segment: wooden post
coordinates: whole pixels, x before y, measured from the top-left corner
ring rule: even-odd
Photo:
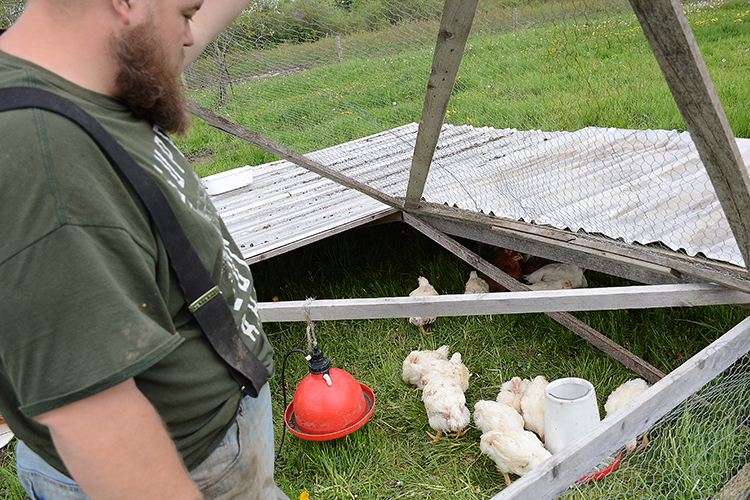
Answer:
[[[417,207],[420,201],[453,88],[475,13],[478,0],[446,0],[443,11],[428,84],[412,160],[410,175],[404,206],[412,209]]]
[[[259,316],[262,322],[293,322],[310,320],[315,321],[398,318],[417,316],[451,317],[543,313],[565,311],[590,311],[676,307],[690,307],[721,304],[742,304],[748,302],[748,295],[711,284],[679,284],[596,288],[474,294],[457,293],[426,297],[411,297],[407,296],[343,299],[317,299],[311,302],[303,301],[259,302],[258,307]]]
[[[338,53],[339,63],[343,62],[343,56],[341,44],[341,39],[339,35],[336,35],[336,44]]]
[[[746,268],[750,263],[750,179],[727,119],[679,0],[629,0],[681,113],[711,180],[744,259]]]
[[[738,472],[721,490],[712,500],[748,500],[750,497],[750,464],[745,464]]]

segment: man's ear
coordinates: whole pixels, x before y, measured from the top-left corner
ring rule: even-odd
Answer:
[[[133,12],[134,4],[133,0],[111,0],[114,9],[117,15],[121,18],[123,22],[127,25],[131,24]]]

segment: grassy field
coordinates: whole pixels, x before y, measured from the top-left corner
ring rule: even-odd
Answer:
[[[320,322],[314,326],[320,346],[336,367],[347,371],[376,392],[375,413],[365,426],[349,436],[330,442],[307,442],[287,433],[277,465],[277,482],[291,498],[332,499],[488,499],[503,488],[503,480],[492,462],[479,451],[479,431],[473,427],[464,437],[432,443],[425,432],[430,430],[419,394],[401,380],[401,363],[412,349],[434,349],[445,343],[461,354],[472,375],[466,397],[471,408],[479,399],[494,399],[501,383],[513,376],[582,377],[594,383],[601,407],[609,392],[635,374],[542,314],[440,318],[425,336],[405,319]],[[258,102],[248,93],[224,110],[227,115],[270,138],[303,153],[401,124],[405,116],[420,116],[423,81],[409,69],[430,64],[429,50],[422,49],[365,60],[352,59],[333,68],[319,68],[314,88],[295,75],[265,81],[270,96],[274,86],[298,86],[294,97]],[[402,296],[417,286],[416,276],[426,275],[441,293],[462,293],[470,267],[429,240],[400,223],[353,230],[252,266],[260,301]],[[583,46],[597,57],[575,57],[589,65],[567,74],[551,55],[559,50],[552,33],[526,33],[535,40],[546,40],[545,45],[511,41],[513,34],[489,33],[470,45],[472,60],[497,63],[503,50],[515,46],[513,66],[534,57],[533,68],[563,71],[544,75],[520,71],[490,93],[481,70],[460,78],[458,96],[449,109],[449,121],[458,124],[476,124],[477,108],[507,110],[501,115],[488,114],[498,127],[518,122],[532,128],[564,128],[604,123],[627,127],[681,128],[669,111],[662,117],[643,112],[639,94],[597,101],[574,117],[565,100],[586,101],[586,96],[556,95],[554,81],[587,76],[590,88],[624,86],[613,64],[628,62],[629,53],[613,54],[606,43],[607,33],[628,36],[623,26],[602,24]],[[746,309],[725,306],[574,313],[577,317],[663,371],[671,371],[748,315]],[[745,1],[690,9],[690,21],[737,136],[750,137],[750,120],[744,103],[750,102],[750,56],[750,12]],[[178,144],[193,160],[200,175],[272,160],[272,155],[230,139],[200,122]],[[691,452],[691,436],[722,432],[688,414],[667,426],[653,449],[664,458],[656,462],[665,471],[680,467]],[[279,361],[290,349],[306,349],[305,325],[300,323],[265,324]],[[13,478],[13,453],[6,449],[0,457],[0,498],[18,500],[25,497]],[[725,461],[714,460],[715,474],[701,469],[705,491],[715,491],[732,476]],[[289,399],[308,369],[301,356],[291,356],[285,374]],[[315,101],[322,95],[352,102],[352,111],[316,115]],[[277,444],[284,428],[281,378],[272,381]],[[591,287],[620,286],[628,282],[602,274],[586,273]],[[581,36],[581,25],[556,25],[553,35]],[[747,440],[732,434],[731,448],[746,456]],[[375,91],[360,92],[361,81],[376,82]],[[643,491],[659,491],[659,484],[639,484]],[[685,475],[685,490],[696,478]],[[593,490],[580,498],[598,498]],[[471,241],[464,244],[479,251]]]

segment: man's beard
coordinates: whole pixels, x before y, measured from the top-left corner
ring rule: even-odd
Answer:
[[[190,128],[190,117],[182,91],[177,80],[182,68],[172,67],[165,63],[170,59],[165,55],[153,21],[135,27],[112,40],[113,53],[118,67],[118,72],[115,83],[116,97],[122,99],[136,117],[147,120],[158,125],[169,133],[184,134]]]

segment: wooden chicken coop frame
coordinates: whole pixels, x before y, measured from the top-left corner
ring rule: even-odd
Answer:
[[[353,189],[397,210],[408,213],[446,233],[580,265],[585,268],[650,284],[681,283],[708,281],[750,293],[748,270],[732,265],[701,262],[701,266],[694,266],[691,258],[675,253],[630,246],[626,248],[601,238],[580,235],[426,202],[420,200],[457,72],[476,6],[475,0],[446,0],[434,54],[433,63],[415,146],[405,199],[393,197],[250,131],[194,103],[190,103],[192,112],[216,128],[341,185]],[[651,45],[710,177],[743,257],[747,261],[749,242],[745,219],[750,213],[750,182],[744,163],[679,2],[662,0],[644,5],[632,3]]]
[[[727,264],[700,262],[673,252],[619,245],[602,238],[523,223],[420,201],[477,5],[477,0],[446,0],[439,30],[405,197],[397,199],[270,141],[191,102],[191,111],[218,129],[349,188],[365,194],[399,211],[401,219],[509,289],[508,293],[483,296],[453,296],[331,300],[258,304],[262,322],[403,317],[417,315],[449,316],[544,312],[655,384],[650,389],[591,432],[501,492],[493,500],[514,498],[547,499],[561,492],[627,441],[649,426],[750,351],[750,319],[745,320],[667,376],[564,311],[750,303],[748,270]],[[723,109],[678,0],[629,0],[704,164],[747,267],[750,256],[750,179]],[[557,260],[648,284],[644,287],[547,291],[533,292],[451,238],[448,234]]]

